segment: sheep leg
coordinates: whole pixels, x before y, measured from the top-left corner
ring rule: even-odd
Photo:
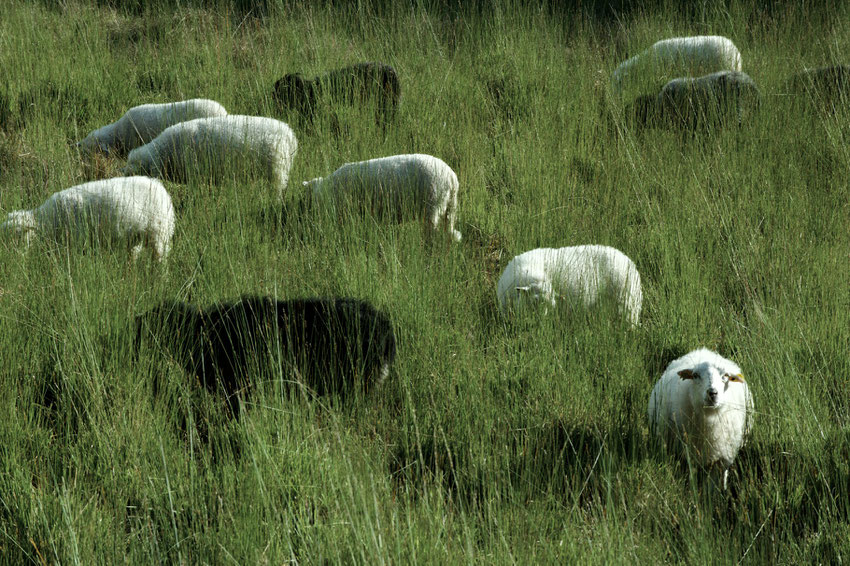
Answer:
[[[381,367],[379,374],[379,379],[378,377],[377,385],[382,385],[389,375],[390,369],[390,363],[385,361]]]
[[[271,164],[270,168],[272,172],[270,178],[276,178],[277,182],[278,197],[281,202],[284,199],[285,191],[288,184],[288,173],[285,168],[275,164]]]
[[[462,237],[461,233],[455,229],[455,225],[457,209],[457,196],[458,186],[454,184],[451,189],[447,204],[446,203],[444,218],[443,216],[445,230],[450,234],[453,240],[457,242],[461,241]]]
[[[170,244],[167,240],[165,241],[153,241],[148,243],[148,246],[151,250],[152,256],[155,262],[160,263],[165,259],[170,249]]]
[[[131,260],[134,265],[138,260],[138,258],[142,252],[144,248],[144,242],[140,242],[140,243],[132,247],[130,255],[131,255]]]
[[[433,240],[445,211],[445,199],[436,200],[430,197],[438,192],[431,188],[429,196],[426,201],[425,208],[422,215],[423,227],[425,236],[428,241]]]

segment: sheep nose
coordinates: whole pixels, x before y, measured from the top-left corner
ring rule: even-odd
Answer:
[[[718,392],[715,388],[711,388],[707,390],[707,396],[710,401],[713,402],[717,400]]]

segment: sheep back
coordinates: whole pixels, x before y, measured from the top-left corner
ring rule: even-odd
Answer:
[[[367,209],[378,218],[398,222],[414,218],[424,218],[426,232],[433,233],[441,226],[456,240],[462,239],[460,233],[454,228],[457,207],[458,179],[453,170],[441,159],[425,154],[405,154],[345,164],[327,177],[313,181],[311,198],[319,206],[330,206],[338,211],[353,208]]]
[[[512,308],[515,303],[527,300],[555,306],[559,299],[572,303],[578,302],[589,309],[606,297],[615,301],[624,317],[633,325],[638,324],[642,302],[642,294],[640,276],[632,260],[615,248],[599,245],[585,245],[563,248],[537,248],[514,257],[504,270],[497,285],[497,294],[502,311]]]
[[[96,242],[126,245],[133,249],[134,258],[147,246],[157,261],[164,260],[170,250],[170,241],[174,231],[174,211],[169,194],[159,181],[145,177],[119,177],[81,184],[53,194],[40,206],[32,211],[33,227],[40,235],[58,241]]]
[[[274,371],[283,363],[285,378],[301,381],[318,394],[345,393],[358,385],[366,391],[385,378],[396,355],[396,343],[392,323],[386,315],[365,301],[348,298],[322,298],[279,301],[269,297],[246,296],[233,303],[223,303],[207,309],[198,309],[184,303],[166,303],[137,318],[137,337],[152,334],[181,364],[188,373],[197,377],[204,386],[213,391],[220,389],[232,402],[234,395],[250,386],[251,376]],[[269,357],[280,353],[277,362]]]
[[[258,171],[276,186],[281,197],[288,182],[288,175],[298,146],[295,134],[286,123],[270,118],[234,115],[196,119],[170,126],[149,143],[133,150],[128,157],[127,171],[147,173],[184,182],[194,176],[200,176],[219,183],[229,175],[242,175]]]
[[[98,149],[105,152],[123,156],[132,150],[151,141],[167,128],[175,124],[197,118],[223,116],[227,114],[225,108],[218,102],[207,99],[192,99],[178,102],[158,104],[145,104],[130,108],[118,121],[90,132],[78,145],[83,152],[90,152]]]
[[[273,91],[273,97],[280,107],[294,110],[311,121],[322,103],[333,104],[342,103],[346,104],[373,99],[377,104],[377,118],[379,122],[388,122],[393,120],[396,114],[401,94],[401,85],[397,73],[393,67],[379,62],[362,62],[308,79],[299,74],[289,74],[276,81]]]

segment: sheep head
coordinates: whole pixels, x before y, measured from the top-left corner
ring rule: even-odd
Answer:
[[[744,383],[744,379],[738,368],[722,368],[708,362],[704,362],[692,368],[680,370],[678,374],[681,379],[691,381],[692,385],[690,392],[691,403],[693,407],[701,407],[705,409],[717,409],[722,407],[726,404],[729,393],[734,392],[740,383]]]
[[[141,162],[137,161],[128,162],[124,167],[120,169],[120,174],[123,176],[134,176],[143,174],[143,168]]]
[[[551,282],[547,279],[535,279],[523,285],[516,285],[513,289],[508,292],[508,296],[514,305],[524,304],[541,306],[544,313],[548,313],[548,308],[557,306]]]
[[[93,133],[75,144],[79,151],[84,155],[90,155],[95,152],[98,151],[106,155],[110,154],[111,149],[108,143]]]
[[[141,339],[145,334],[164,338],[166,345],[170,346],[179,341],[194,338],[201,333],[202,325],[202,314],[198,308],[183,302],[175,301],[167,301],[147,312],[136,317],[137,339]]]
[[[34,238],[37,230],[37,223],[33,211],[29,210],[20,210],[8,213],[6,221],[0,224],[0,232],[7,234],[15,238],[22,239],[28,247]]]
[[[288,74],[275,82],[273,96],[275,100],[281,107],[293,109],[305,114],[311,111],[315,101],[315,88],[313,83],[310,79],[306,79],[299,73],[294,74]]]
[[[323,191],[323,185],[324,177],[318,177],[307,181],[303,181],[302,186],[304,189],[304,199],[308,201],[312,201],[312,199],[320,196]]]

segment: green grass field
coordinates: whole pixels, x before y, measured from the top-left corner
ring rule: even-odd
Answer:
[[[7,564],[559,563],[838,564],[850,559],[850,112],[823,113],[784,92],[785,78],[802,68],[849,61],[850,11],[779,3],[767,11],[739,1],[719,9],[666,3],[613,16],[602,8],[573,13],[503,1],[450,10],[447,4],[264,4],[256,9],[173,0],[147,6],[78,0],[8,1],[0,9],[0,212],[34,207],[56,191],[93,179],[117,175],[124,162],[113,158],[81,159],[73,143],[138,104],[204,97],[218,100],[233,114],[267,115],[289,122],[300,140],[282,213],[274,190],[261,179],[167,185],[177,211],[177,229],[167,267],[130,263],[122,250],[19,248],[15,242],[0,243],[0,562]],[[400,349],[390,380],[369,397],[312,399],[271,386],[252,398],[241,421],[228,422],[216,397],[195,389],[178,365],[149,348],[133,359],[133,317],[166,300],[186,300],[202,306],[250,292],[283,298],[342,295],[364,298],[391,314]],[[747,126],[691,138],[656,129],[634,134],[618,118],[606,78],[619,62],[663,37],[716,33],[732,38],[764,96],[761,111]],[[755,428],[723,493],[653,446],[645,416],[650,391],[669,360],[701,345],[717,350],[742,366],[756,403]],[[321,216],[296,214],[302,181],[329,173],[345,162],[416,151],[446,160],[460,178],[459,244],[425,244],[420,224],[382,225],[359,215],[342,224]],[[642,326],[632,332],[607,316],[552,316],[510,324],[497,314],[495,284],[508,260],[527,249],[590,243],[612,245],[634,259],[644,282]],[[310,129],[274,107],[270,87],[288,71],[312,75],[367,59],[393,64],[403,83],[398,120],[385,132],[375,125],[372,109],[341,107]],[[166,384],[160,396],[152,395],[154,376]],[[273,385],[288,376],[262,375],[258,379]]]

